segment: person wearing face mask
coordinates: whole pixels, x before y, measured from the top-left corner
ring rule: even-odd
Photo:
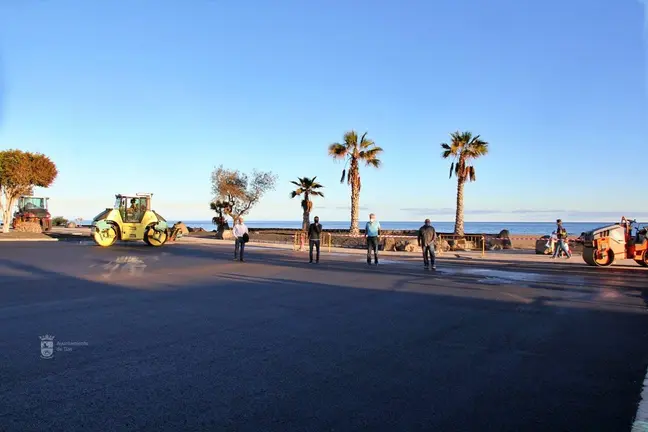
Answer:
[[[322,231],[322,226],[319,222],[319,217],[315,215],[314,219],[314,223],[310,224],[308,232],[309,244],[309,263],[313,263],[313,249],[316,248],[316,263],[319,263],[320,255],[320,235]]]
[[[367,248],[367,264],[371,266],[371,253],[373,249],[374,255],[374,261],[375,265],[378,265],[378,248],[380,231],[381,227],[379,222],[376,219],[375,214],[371,213],[369,216],[370,218],[365,227],[365,232],[364,236],[366,240]]]

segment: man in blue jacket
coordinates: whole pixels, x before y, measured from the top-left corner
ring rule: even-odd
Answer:
[[[378,248],[380,231],[381,227],[379,222],[375,219],[375,214],[371,213],[370,216],[370,221],[366,223],[365,230],[365,236],[367,247],[367,264],[371,266],[371,252],[373,249],[374,255],[374,259],[375,265],[378,265]]]

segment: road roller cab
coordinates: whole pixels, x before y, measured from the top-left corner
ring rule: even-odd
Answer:
[[[12,223],[12,227],[15,228],[20,222],[34,222],[41,225],[43,231],[50,231],[52,227],[51,215],[48,209],[48,205],[49,197],[20,196],[18,200]]]
[[[152,193],[139,193],[135,194],[116,194],[114,208],[108,208],[96,216],[93,220],[91,231],[92,238],[98,246],[107,247],[112,245],[117,241],[142,241],[151,246],[163,246],[169,238],[169,229],[166,220],[151,208]]]
[[[585,233],[583,237],[583,259],[588,265],[597,266],[608,266],[614,263],[615,260],[632,259],[640,265],[648,268],[648,239],[646,234],[647,230],[646,227],[638,228],[636,220],[629,220],[622,216],[621,222],[597,228]],[[633,234],[633,226],[636,227],[636,233]]]

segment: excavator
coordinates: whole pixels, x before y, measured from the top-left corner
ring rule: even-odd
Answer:
[[[630,220],[622,216],[620,223],[603,226],[587,232],[583,236],[583,258],[586,263],[591,266],[610,266],[617,260],[632,259],[640,265],[644,267],[648,267],[648,227],[639,227],[636,220]],[[634,227],[636,232],[632,233]]]

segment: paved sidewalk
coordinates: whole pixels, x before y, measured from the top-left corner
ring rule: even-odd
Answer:
[[[503,250],[499,251],[486,251],[482,257],[481,251],[466,251],[446,252],[436,255],[439,261],[485,262],[506,264],[523,263],[545,263],[549,265],[576,265],[581,266],[585,264],[580,254],[573,254],[571,259],[562,258],[553,260],[549,255],[541,255],[529,250]],[[177,243],[208,245],[233,245],[233,240],[223,240],[185,236],[177,240]],[[271,243],[250,241],[249,245],[254,247],[284,250],[294,250],[293,244],[277,243]],[[648,272],[648,268],[641,267],[632,260],[620,260],[607,269],[629,269]],[[399,252],[381,251],[380,255],[388,257],[396,257],[411,260],[421,260],[420,253],[412,252]],[[363,249],[331,247],[330,253],[351,255],[352,254],[364,255],[367,251]],[[330,249],[326,246],[322,246],[322,253],[327,253]],[[307,252],[309,248],[305,246],[302,252]]]

